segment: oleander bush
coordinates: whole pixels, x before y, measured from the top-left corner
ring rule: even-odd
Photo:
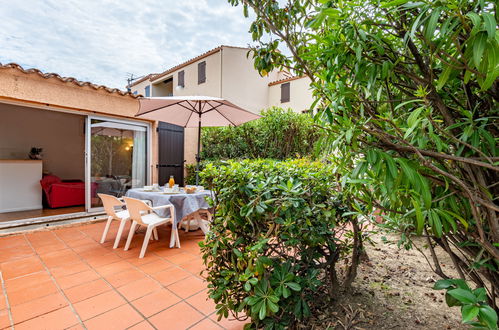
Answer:
[[[261,112],[262,118],[244,124],[236,127],[225,127],[203,128],[202,133],[203,148],[201,154],[202,159],[208,160],[258,158],[283,159],[313,156],[316,143],[323,134],[323,131],[314,126],[313,118],[309,115],[294,112],[290,109],[285,110],[281,108],[274,107]]]
[[[318,290],[326,288],[332,296],[338,295],[341,288],[350,286],[356,275],[356,270],[362,250],[362,242],[366,237],[361,234],[363,229],[359,219],[350,212],[349,200],[339,192],[334,173],[329,165],[301,159],[287,161],[259,160],[230,161],[216,165],[207,164],[201,175],[204,186],[215,193],[212,202],[216,208],[216,213],[211,229],[204,242],[200,243],[205,264],[210,297],[216,302],[219,317],[228,317],[229,313],[241,320],[249,318],[248,328],[279,328],[288,327],[310,315],[309,304]]]

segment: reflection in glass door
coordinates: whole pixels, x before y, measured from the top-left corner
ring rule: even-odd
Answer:
[[[103,206],[97,195],[99,193],[109,194],[118,197],[123,197],[129,188],[141,187],[146,184],[147,148],[147,128],[145,127],[116,121],[90,118],[90,151],[89,159],[90,189],[90,208],[97,208]]]

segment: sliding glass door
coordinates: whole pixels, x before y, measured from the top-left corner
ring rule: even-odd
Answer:
[[[132,122],[96,117],[89,117],[87,123],[87,209],[92,212],[103,206],[97,195],[99,193],[109,194],[118,197],[124,196],[128,189],[146,185],[148,181],[148,126]]]

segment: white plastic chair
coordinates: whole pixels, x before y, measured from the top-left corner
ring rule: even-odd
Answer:
[[[183,223],[186,232],[190,231],[191,222],[195,221],[199,227],[203,232],[205,235],[208,231],[208,226],[211,222],[212,220],[212,216],[209,210],[205,209],[200,209],[184,217],[180,223],[179,224],[179,228]],[[202,219],[202,215],[206,216],[207,220]]]
[[[116,211],[116,206],[121,208],[126,205],[119,199],[114,196],[110,195],[104,194],[99,193],[98,196],[102,201],[105,211],[108,216],[108,219],[100,242],[101,244],[105,242],[110,226],[113,220],[117,220],[121,222],[120,223],[118,231],[113,248],[115,249],[118,247],[121,236],[126,223],[129,219],[129,212],[126,210]]]
[[[158,241],[158,235],[155,228],[160,225],[170,223],[172,224],[172,231],[170,241],[170,249],[176,244],[179,249],[180,247],[179,237],[177,228],[174,223],[175,215],[175,210],[173,205],[167,205],[155,207],[151,207],[142,201],[137,199],[125,197],[125,203],[129,212],[132,223],[124,250],[128,250],[135,232],[136,225],[148,227],[147,228],[139,258],[143,258],[145,254],[152,233],[154,233],[154,238]],[[170,218],[162,218],[153,211],[158,210],[165,209],[170,208]]]

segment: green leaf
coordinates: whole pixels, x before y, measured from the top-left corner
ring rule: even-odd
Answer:
[[[425,33],[425,37],[427,40],[431,40],[434,34],[441,12],[441,8],[438,8],[434,9],[426,26]]]
[[[444,279],[443,280],[439,280],[434,284],[433,289],[435,290],[439,290],[446,289],[450,287],[454,287],[454,283],[450,280]]]
[[[291,292],[287,287],[283,287],[282,291],[282,295],[284,298],[288,298],[291,294]]]
[[[461,307],[462,318],[462,322],[465,323],[466,323],[472,320],[478,315],[479,311],[480,311],[478,307],[473,305],[465,305]]]
[[[486,288],[481,287],[474,290],[473,289],[473,294],[476,296],[478,301],[481,302],[486,301],[487,297],[487,293],[485,289]]]
[[[479,307],[479,318],[481,318],[487,325],[490,329],[497,329],[498,316],[497,315],[495,311],[490,306],[486,305]]]
[[[432,221],[431,225],[432,227],[433,232],[437,237],[441,237],[442,235],[442,224],[440,218],[438,214],[435,210],[430,210],[429,213],[429,217]]]
[[[396,110],[408,104],[415,103],[417,103],[424,102],[420,99],[415,99],[407,101],[406,101],[399,104],[393,109]]]
[[[459,288],[451,290],[448,291],[449,295],[450,295],[461,302],[465,304],[475,304],[477,301],[475,295],[473,295],[470,291]]]
[[[416,227],[416,233],[419,235],[421,235],[423,230],[424,224],[424,220],[422,212],[420,206],[419,202],[417,200],[413,199],[412,201],[414,206],[416,217],[417,226]]]
[[[389,172],[392,177],[392,178],[396,178],[398,174],[397,166],[396,165],[394,160],[389,154],[385,153],[381,153],[386,162],[385,162]]]
[[[262,320],[266,317],[266,312],[267,306],[265,301],[263,301],[260,307],[259,312],[259,319]]]
[[[384,62],[383,63],[382,68],[382,72],[381,79],[385,80],[388,75],[388,72],[391,65],[390,66],[390,62],[386,61]]]
[[[489,13],[484,13],[482,14],[486,31],[487,31],[489,40],[493,40],[495,39],[496,27],[497,26],[496,21],[493,15]]]
[[[430,209],[432,201],[431,190],[427,179],[418,173],[417,173],[419,180],[419,187],[424,203],[426,209]]]
[[[398,6],[406,3],[410,0],[394,0],[392,1],[391,1],[382,5],[382,6],[380,7],[385,8],[393,7]]]
[[[489,41],[487,48],[487,58],[488,64],[486,76],[485,80],[481,84],[482,90],[486,90],[490,88],[499,75],[499,47],[496,41]]]
[[[469,286],[466,282],[465,280],[461,279],[451,279],[451,280],[457,287],[462,289],[464,290],[471,291],[470,287]]]
[[[279,310],[279,306],[271,301],[267,301],[269,309],[274,313],[277,313]]]
[[[459,306],[463,305],[460,301],[453,297],[447,292],[445,296],[445,298],[446,302],[449,307]]]
[[[248,280],[247,282],[245,282],[244,286],[244,290],[248,292],[251,290],[251,285]]]
[[[481,32],[479,33],[478,33],[473,43],[473,58],[476,68],[479,68],[480,64],[486,44],[487,37],[486,33],[482,32]]]
[[[240,258],[244,255],[237,249],[235,248],[233,249],[234,255],[235,253],[237,257]]]
[[[473,12],[469,12],[465,15],[468,16],[470,18],[473,23],[473,24],[475,27],[479,27],[481,23],[481,19],[479,15]]]
[[[412,111],[410,115],[408,116],[407,121],[408,126],[411,127],[416,123],[416,121],[419,117],[419,116],[424,109],[423,107],[420,107],[413,111]]]
[[[459,215],[451,211],[447,210],[445,210],[445,212],[458,219],[465,228],[465,230],[468,230],[469,223],[462,217]]]
[[[256,285],[258,283],[258,279],[256,278],[251,278],[247,281],[252,285]]]
[[[406,159],[401,158],[397,158],[396,161],[397,162],[399,163],[401,167],[403,172],[411,184],[411,185],[416,186],[416,172],[411,166]]]
[[[252,296],[251,296],[247,298],[247,304],[251,306],[252,306],[258,303],[261,299],[260,297]]]
[[[352,129],[348,129],[350,130],[347,130],[345,134],[347,144],[348,143],[352,142],[351,141],[351,139],[353,134],[353,130]]]
[[[437,90],[441,90],[449,78],[450,75],[452,71],[453,70],[451,66],[446,66],[446,67],[438,79],[436,88]],[[483,53],[483,50],[482,51]]]
[[[297,283],[293,282],[287,282],[286,285],[291,289],[294,291],[299,291],[301,290],[301,286]]]

